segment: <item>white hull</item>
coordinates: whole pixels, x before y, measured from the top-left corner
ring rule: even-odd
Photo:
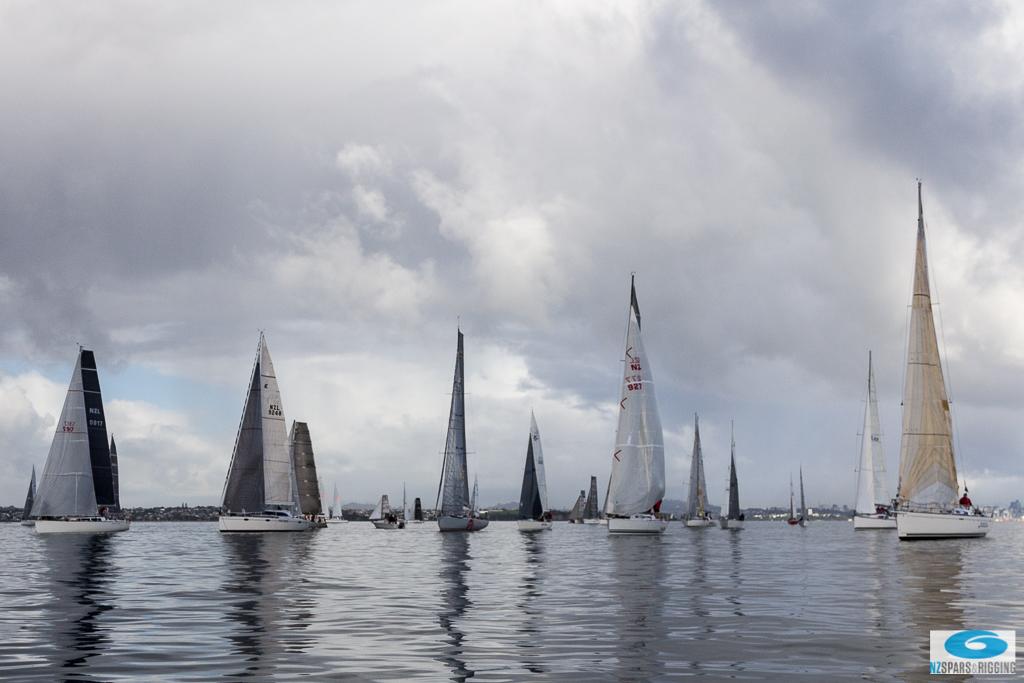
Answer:
[[[582,520],[582,524],[589,525],[597,525],[601,523],[601,520],[597,518],[589,519],[584,519]]]
[[[23,526],[33,526],[35,525],[35,521],[30,519],[26,520],[23,520],[19,523]]]
[[[547,521],[525,520],[518,520],[517,524],[520,531],[537,531],[550,530],[552,527],[552,523]]]
[[[389,530],[400,529],[404,528],[404,522],[390,522],[386,520],[371,520],[371,521],[375,528]]]
[[[478,531],[487,527],[489,521],[481,518],[451,517],[447,516],[440,516],[437,520],[440,531],[444,532],[455,531]]]
[[[290,532],[307,531],[314,528],[313,522],[297,517],[277,517],[230,515],[219,517],[218,525],[221,532]]]
[[[664,532],[668,526],[668,522],[664,520],[648,515],[625,518],[617,518],[613,517],[608,519],[608,534],[660,534]]]
[[[691,519],[685,521],[685,526],[691,528],[703,528],[712,526],[714,523],[714,521],[710,519]]]
[[[975,538],[987,536],[991,519],[978,515],[958,515],[947,513],[913,512],[899,510],[896,518],[899,540],[962,538]]]
[[[36,520],[34,525],[37,533],[111,533],[129,530],[128,520],[100,519],[90,520],[84,519],[82,520]]]
[[[722,529],[740,529],[744,528],[744,520],[735,519],[731,519],[722,518],[720,521],[720,525]]]
[[[884,517],[855,515],[853,521],[855,530],[890,529],[897,529],[897,524],[896,519],[892,517]]]

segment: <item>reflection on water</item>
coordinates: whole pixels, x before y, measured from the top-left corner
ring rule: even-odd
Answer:
[[[619,607],[615,627],[617,664],[615,673],[621,678],[640,681],[655,679],[664,672],[664,660],[659,654],[666,631],[663,615],[666,597],[666,586],[664,580],[663,540],[660,535],[648,536],[637,536],[608,537],[614,569],[614,599]]]
[[[543,646],[541,626],[543,615],[536,603],[543,592],[544,554],[544,545],[550,534],[542,532],[520,533],[523,550],[523,561],[525,569],[520,585],[521,591],[516,605],[522,617],[521,626],[517,629],[520,635],[515,644],[521,650],[523,668],[532,673],[545,673],[543,662],[536,659],[537,650]]]
[[[61,676],[87,680],[92,678],[82,670],[90,664],[89,660],[103,655],[110,641],[109,627],[104,623],[103,615],[115,608],[111,587],[117,581],[119,570],[111,560],[111,538],[106,535],[61,534],[42,536],[43,554],[50,577],[50,588],[54,597],[48,606],[51,613],[51,622],[55,627],[52,633],[56,663],[63,672]]]
[[[442,605],[438,614],[438,620],[445,634],[446,645],[439,658],[451,671],[451,680],[464,681],[475,674],[469,670],[464,660],[464,640],[466,636],[460,627],[460,622],[472,605],[468,595],[466,580],[470,559],[468,534],[462,533],[439,533],[441,545],[440,569],[439,573],[442,587]]]

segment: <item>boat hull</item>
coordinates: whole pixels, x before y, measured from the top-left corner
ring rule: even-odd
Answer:
[[[35,520],[28,519],[26,520],[21,520],[20,523],[23,526],[34,526],[35,524]]]
[[[978,515],[959,515],[948,513],[924,512],[914,512],[899,510],[896,520],[899,540],[953,539],[958,538],[979,538],[987,535],[991,519]]]
[[[689,528],[704,528],[712,526],[714,523],[714,521],[710,519],[691,519],[685,521],[685,526]]]
[[[892,517],[888,517],[869,515],[855,515],[853,521],[855,530],[873,530],[896,529],[897,525],[896,519]]]
[[[129,520],[109,519],[100,519],[92,520],[84,519],[82,520],[36,520],[34,525],[37,533],[111,533],[129,530]]]
[[[589,525],[599,525],[602,521],[598,518],[594,518],[590,519],[586,518],[582,520],[582,524]]]
[[[437,520],[440,531],[444,532],[457,531],[478,531],[486,528],[489,523],[487,519],[459,517],[440,516]]]
[[[519,530],[528,532],[548,530],[552,529],[552,523],[548,521],[526,520],[518,520],[517,525]]]
[[[744,528],[744,520],[735,519],[731,519],[722,518],[720,521],[720,527],[723,529],[740,529]]]
[[[660,534],[664,533],[668,526],[668,522],[664,520],[648,515],[625,518],[617,518],[613,517],[608,519],[608,534]]]
[[[400,522],[390,522],[386,520],[371,520],[371,521],[375,528],[389,530],[400,529],[404,529],[404,523],[399,521]]]
[[[273,517],[232,515],[219,517],[218,526],[220,532],[296,532],[313,530],[314,526],[311,521],[296,517]]]

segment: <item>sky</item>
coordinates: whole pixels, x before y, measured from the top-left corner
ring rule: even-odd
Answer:
[[[896,481],[904,355],[916,229],[916,178],[922,179],[934,294],[953,405],[958,467],[978,505],[1024,497],[1020,416],[1024,411],[1024,192],[1024,8],[1012,2],[550,2],[38,3],[13,0],[0,5],[0,392],[0,504],[22,504],[31,467],[44,464],[79,344],[96,351],[109,428],[118,440],[123,505],[218,504],[261,329],[272,352],[287,420],[308,421],[320,474],[346,501],[371,502],[384,493],[436,500],[459,324],[466,335],[467,441],[484,504],[518,500],[531,410],[542,434],[551,504],[568,508],[593,473],[606,486],[616,425],[630,278],[634,273],[665,435],[667,498],[684,499],[697,412],[712,504],[725,500],[730,422],[734,422],[742,506],[787,505],[790,474],[803,467],[809,503],[853,504],[869,350],[873,351],[890,485]]]

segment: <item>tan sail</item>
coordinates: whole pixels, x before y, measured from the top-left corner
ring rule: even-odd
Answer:
[[[931,301],[920,183],[918,183],[919,213],[913,295],[907,354],[907,365],[903,404],[903,423],[901,444],[899,498],[909,503],[951,505],[956,503],[958,496],[957,476],[952,443],[952,420],[940,360]]]

